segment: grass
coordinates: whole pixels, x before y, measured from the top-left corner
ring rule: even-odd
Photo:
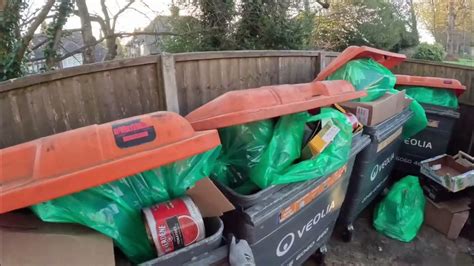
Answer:
[[[456,64],[465,66],[474,67],[474,60],[472,59],[471,59],[462,58],[458,59],[458,61],[443,61],[446,63]]]

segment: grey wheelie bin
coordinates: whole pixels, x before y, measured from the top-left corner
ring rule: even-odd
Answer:
[[[403,125],[409,120],[412,115],[411,111],[407,109],[402,112],[383,122],[372,127],[364,127],[364,133],[369,135],[372,141],[370,145],[357,156],[356,160],[350,181],[348,191],[342,207],[341,213],[337,225],[343,228],[343,240],[348,241],[352,240],[353,223],[358,216],[384,189],[390,180],[391,174],[395,164],[395,160],[402,141],[401,133]]]
[[[283,185],[276,185],[263,189],[254,191],[248,195],[241,194],[222,184],[218,184],[221,190],[235,206],[236,210],[225,214],[223,218],[225,233],[233,233],[237,238],[247,240],[251,247],[258,265],[279,265],[291,263],[300,264],[323,245],[330,235],[344,197],[348,179],[347,177],[352,167],[353,159],[349,159],[341,168],[332,173],[314,180]],[[348,82],[334,81],[325,81],[303,84],[271,86],[253,89],[229,92],[204,105],[186,116],[195,130],[217,129],[229,127],[314,109],[344,101],[343,98],[355,99],[364,96],[366,92],[355,93],[353,87]],[[359,136],[353,139],[355,146],[351,158],[371,140],[366,136]]]
[[[420,175],[420,162],[426,159],[447,153],[448,147],[455,122],[460,116],[458,109],[458,102],[457,98],[465,91],[465,87],[458,80],[442,78],[397,75],[397,90],[406,90],[406,94],[411,96],[419,101],[425,110],[428,120],[428,126],[423,130],[410,138],[404,140],[397,158],[396,170],[400,172],[404,175],[409,174],[416,175]]]
[[[224,215],[225,230],[234,234],[237,238],[246,239],[250,245],[257,265],[301,265],[311,256],[316,253],[322,261],[327,250],[326,245],[332,233],[344,199],[355,160],[357,154],[371,143],[369,135],[359,134],[354,136],[349,160],[344,166],[335,172],[320,179],[286,185],[252,206],[244,209],[239,209]],[[224,246],[190,261],[187,265],[205,265],[209,263],[224,263],[228,261],[228,247]]]

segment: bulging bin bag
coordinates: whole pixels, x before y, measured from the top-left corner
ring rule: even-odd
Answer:
[[[113,239],[115,243],[133,263],[139,263],[156,257],[156,252],[148,238],[142,217],[141,209],[164,201],[183,196],[188,189],[201,179],[208,176],[220,151],[220,146],[212,150],[154,169],[66,196],[35,205],[30,208],[44,221],[54,222],[78,223],[96,230]]]
[[[367,90],[367,96],[360,98],[360,102],[368,102],[373,101],[383,96],[388,89],[394,88],[396,81],[395,75],[388,69],[379,63],[370,58],[365,58],[361,59],[357,59],[349,61],[343,66],[337,70],[326,79],[331,80],[345,80],[351,83],[356,90]]]
[[[458,109],[458,99],[456,95],[453,91],[448,89],[433,88],[421,87],[401,86],[396,88],[399,90],[405,90],[406,94],[410,96],[414,99],[421,103],[429,104],[451,108]]]
[[[347,162],[350,151],[352,139],[352,127],[346,118],[344,114],[332,108],[322,108],[319,115],[312,116],[306,112],[292,114],[280,117],[276,123],[266,120],[252,123],[252,127],[247,124],[234,126],[232,130],[237,134],[225,134],[228,129],[220,130],[221,141],[224,147],[231,147],[225,143],[236,142],[240,144],[229,150],[224,149],[211,176],[224,184],[240,184],[233,187],[236,191],[245,194],[251,193],[256,188],[263,189],[272,185],[292,183],[321,177],[337,170]],[[310,159],[300,161],[304,131],[306,123],[318,121],[325,119],[329,119],[341,130],[321,154]],[[237,132],[246,132],[242,138]],[[254,135],[248,131],[251,127],[254,131]],[[236,160],[240,165],[233,166]],[[240,152],[235,152],[238,146]],[[248,134],[255,136],[250,138]],[[259,137],[263,138],[256,141]]]
[[[394,184],[385,198],[376,206],[373,224],[376,230],[389,237],[405,242],[410,242],[415,238],[423,222],[424,218],[425,198],[417,176],[408,175]]]
[[[366,58],[360,59],[351,60],[328,77],[328,80],[345,80],[349,82],[354,86],[356,90],[367,90],[367,96],[359,99],[362,102],[368,102],[376,100],[382,96],[387,92],[398,93],[394,88],[396,81],[396,76],[388,69],[379,63],[370,58]],[[413,100],[409,107],[414,114],[405,124],[403,128],[403,138],[408,138],[415,135],[426,127],[428,123],[425,111],[417,100],[410,97]]]

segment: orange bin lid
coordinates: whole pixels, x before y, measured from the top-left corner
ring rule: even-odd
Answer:
[[[402,63],[406,59],[406,55],[386,51],[365,46],[351,46],[347,48],[335,59],[325,68],[320,72],[316,78],[317,81],[325,80],[332,74],[348,62],[355,59],[366,58],[371,58],[384,66],[389,69],[390,69]]]
[[[49,136],[0,150],[0,214],[73,193],[171,163],[207,151],[221,144],[216,130],[195,132],[187,120],[177,114],[169,112],[156,112],[98,125],[93,125]]]
[[[214,129],[247,123],[313,109],[366,96],[366,91],[355,91],[354,87],[347,81],[337,80],[339,81],[331,81],[313,82],[300,84],[265,86],[253,89],[239,90],[228,92],[200,107],[187,115],[186,118],[192,125],[195,130],[203,130]]]
[[[439,88],[453,90],[458,97],[465,92],[466,88],[461,82],[455,79],[451,79],[435,77],[412,76],[408,75],[396,75],[397,80],[396,82],[396,86],[416,86],[420,87]]]

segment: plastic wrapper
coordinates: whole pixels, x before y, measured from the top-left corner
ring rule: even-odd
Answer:
[[[252,123],[252,128],[247,124],[231,127],[237,132],[241,131],[245,132],[251,128],[255,131],[254,135],[250,130],[245,135],[220,133],[222,143],[229,143],[236,142],[240,144],[233,147],[224,145],[223,152],[218,160],[225,160],[226,168],[219,167],[211,175],[220,182],[227,184],[237,184],[233,181],[234,175],[239,177],[238,186],[229,186],[240,193],[246,194],[258,189],[262,189],[277,184],[285,184],[319,178],[331,173],[343,166],[348,161],[352,139],[352,126],[341,112],[331,108],[322,108],[320,115],[312,116],[306,112],[298,113],[280,117],[274,125],[267,120]],[[299,161],[303,143],[304,130],[306,123],[318,121],[324,119],[330,119],[340,130],[333,141],[319,155],[307,160]],[[232,165],[233,160],[222,156],[232,154],[239,158],[239,165]],[[264,134],[264,138],[257,142],[256,139],[261,138],[262,128],[266,128],[264,132],[272,134]],[[237,148],[241,157],[237,156],[236,150],[224,150],[228,148]],[[240,164],[244,159],[249,164]],[[254,156],[246,156],[250,153]]]
[[[152,246],[147,235],[141,211],[143,208],[175,198],[183,196],[188,189],[201,179],[208,176],[220,151],[220,146],[212,150],[151,170],[147,171],[112,182],[76,193],[32,206],[31,208],[43,221],[54,222],[78,223],[96,230],[113,239],[115,243],[132,262],[139,263],[156,257],[156,251]]]
[[[446,89],[435,88],[419,87],[401,86],[396,88],[399,90],[405,90],[406,94],[408,95],[420,103],[429,104],[451,108],[458,109],[458,99],[456,95],[452,90]]]
[[[416,236],[423,223],[424,218],[425,198],[417,176],[407,176],[394,184],[385,198],[376,206],[373,224],[377,231],[389,237],[405,242],[411,242]]]

